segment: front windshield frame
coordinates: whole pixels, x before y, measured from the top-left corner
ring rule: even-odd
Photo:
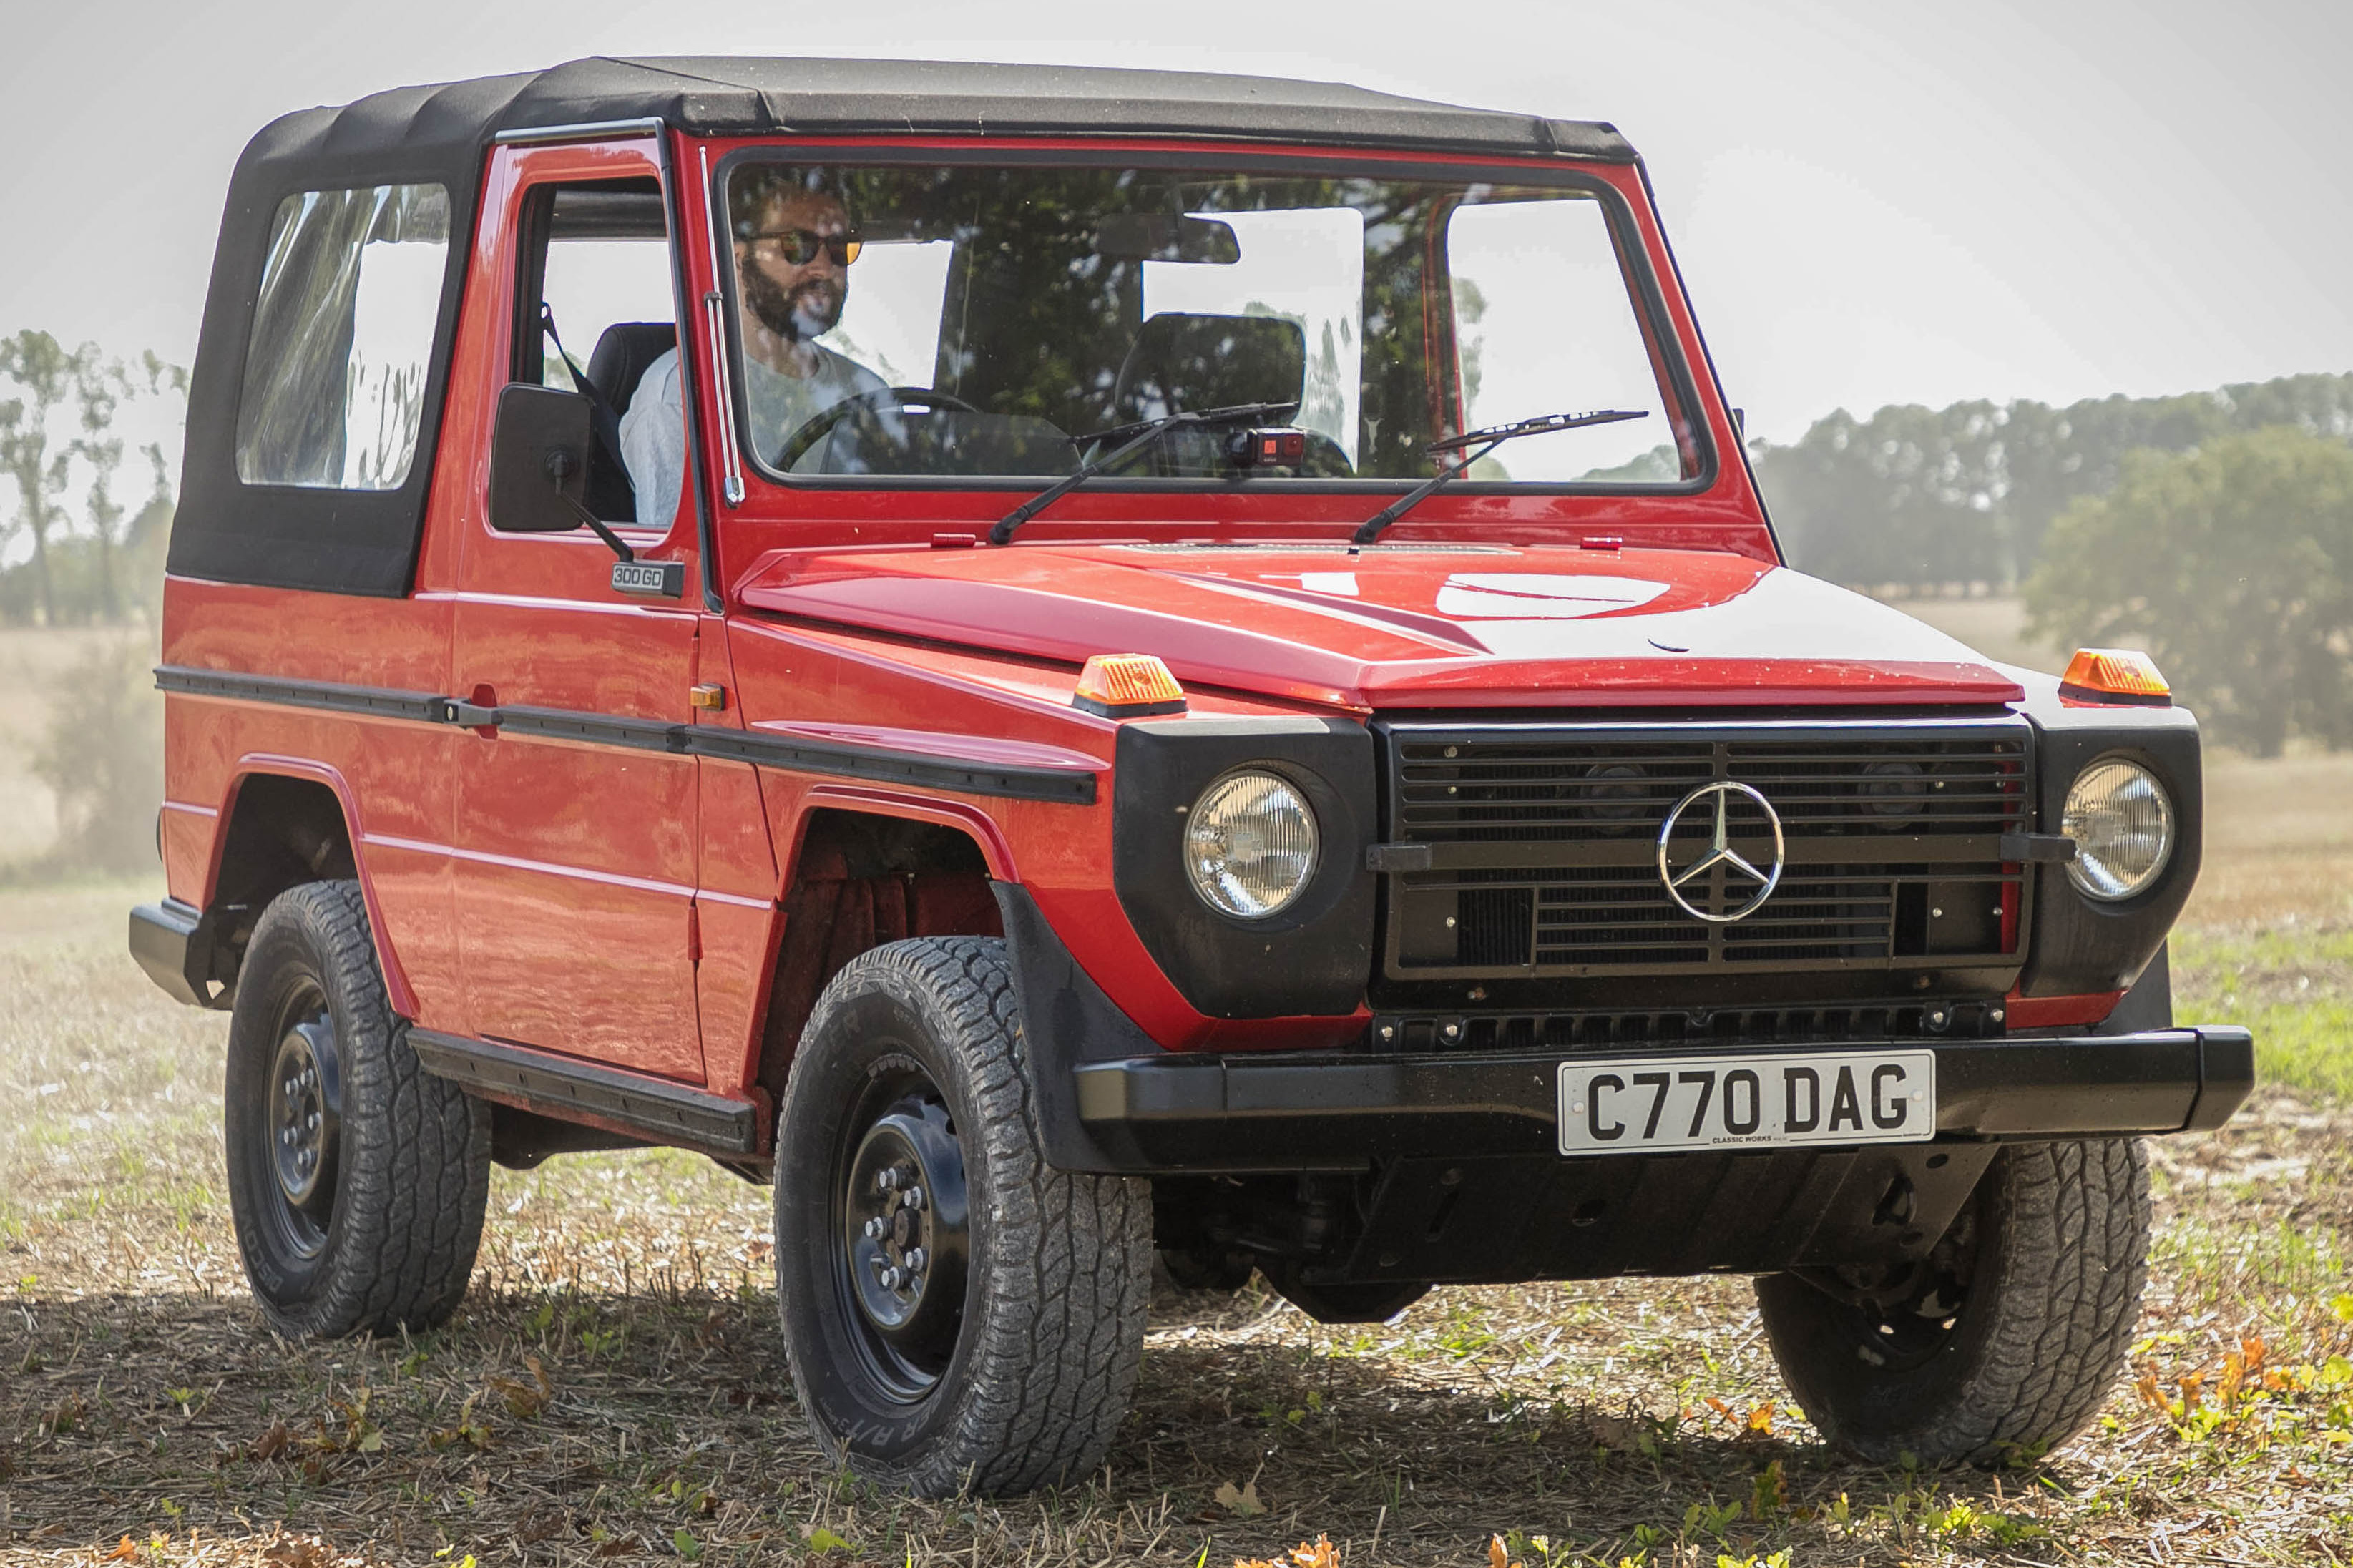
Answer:
[[[1628,301],[1650,351],[1668,426],[1659,445],[1691,444],[1696,461],[1690,476],[1668,482],[1457,479],[1445,487],[1454,496],[1674,498],[1702,494],[1715,488],[1723,469],[1712,421],[1631,204],[1618,184],[1576,167],[1501,158],[1481,161],[1214,148],[963,146],[778,141],[737,146],[710,164],[706,191],[714,268],[722,282],[718,353],[725,355],[733,442],[745,476],[781,491],[1030,495],[1054,481],[1052,475],[826,474],[779,470],[756,452],[747,393],[738,277],[728,201],[731,176],[749,163],[765,163],[800,166],[1125,169],[1293,178],[1366,178],[1561,189],[1595,201],[1603,217],[1628,287]],[[1421,481],[1402,477],[1295,477],[1243,481],[1224,478],[1103,474],[1089,481],[1089,490],[1112,494],[1309,496],[1397,497]],[[1582,407],[1577,387],[1563,387],[1563,408]]]

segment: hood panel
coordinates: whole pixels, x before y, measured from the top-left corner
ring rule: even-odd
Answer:
[[[737,596],[756,610],[1070,662],[1104,652],[1153,652],[1184,681],[1353,708],[1700,704],[1999,703],[2021,699],[2021,689],[1955,639],[1860,595],[1748,557],[1711,552],[1430,545],[1369,548],[1108,545],[776,553],[754,564]]]

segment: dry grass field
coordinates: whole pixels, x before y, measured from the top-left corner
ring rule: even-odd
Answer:
[[[2266,1090],[2233,1128],[2158,1144],[2158,1234],[2140,1342],[2104,1417],[2041,1467],[1926,1475],[1854,1466],[1826,1449],[1777,1383],[1744,1279],[1441,1291],[1374,1330],[1323,1330],[1254,1287],[1236,1299],[1159,1298],[1136,1404],[1104,1468],[1067,1489],[1017,1501],[921,1503],[879,1494],[823,1465],[797,1417],[774,1324],[765,1193],[674,1152],[575,1157],[495,1177],[486,1244],[466,1307],[446,1331],[400,1342],[301,1346],[275,1340],[250,1304],[228,1227],[216,1110],[225,1018],[169,1005],[122,954],[123,910],[155,889],[119,883],[0,890],[0,1563],[248,1565],[599,1563],[1183,1565],[1554,1565],[2345,1563],[2353,1559],[2353,842],[2337,815],[2353,795],[2353,757],[2215,763],[2207,875],[2175,955],[2183,1016],[2248,1019],[2263,1032]],[[0,725],[26,722],[7,659],[31,658],[0,637]],[[20,810],[0,778],[0,825]]]

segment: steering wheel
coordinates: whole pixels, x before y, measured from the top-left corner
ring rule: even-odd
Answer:
[[[887,405],[904,407],[909,405],[976,415],[980,410],[960,398],[936,391],[903,386],[892,386],[857,394],[834,404],[806,421],[790,435],[771,465],[780,471],[790,471],[801,458],[853,414],[864,415]]]

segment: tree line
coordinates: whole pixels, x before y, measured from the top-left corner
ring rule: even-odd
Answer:
[[[2353,440],[2353,374],[2305,374],[2168,397],[2086,399],[2060,408],[2032,401],[1958,403],[1941,409],[1890,405],[1862,420],[1840,409],[1785,447],[1759,443],[1751,455],[1778,533],[1794,564],[1841,583],[1878,586],[2021,583],[2032,576],[2053,523],[2077,500],[2114,491],[2136,452],[2195,453],[2235,434],[2284,426],[2337,444]]]
[[[126,405],[144,401],[159,404],[171,428],[183,419],[188,382],[185,371],[149,352],[129,360],[106,355],[93,343],[69,350],[47,332],[28,329],[0,340],[0,493],[9,503],[0,510],[0,624],[120,624],[153,605],[160,595],[161,551],[174,506],[175,453],[161,439],[139,445],[136,466],[124,472],[132,454],[118,424]]]

